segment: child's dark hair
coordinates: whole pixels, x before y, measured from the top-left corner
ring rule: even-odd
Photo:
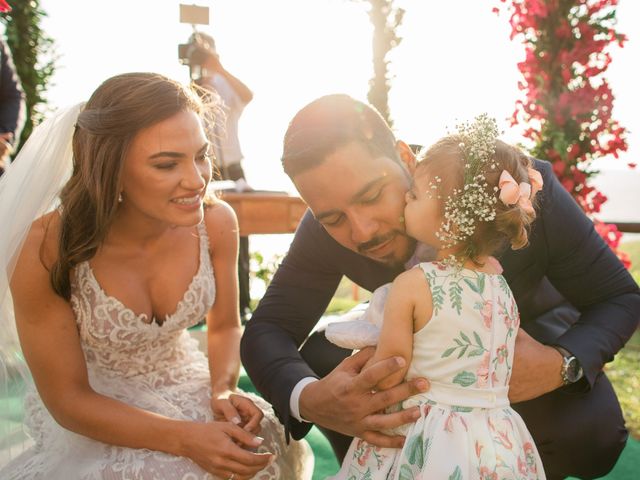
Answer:
[[[497,198],[501,192],[496,190],[495,219],[491,221],[482,221],[475,219],[476,228],[473,234],[457,244],[456,255],[460,261],[468,259],[479,265],[482,257],[495,254],[507,245],[515,250],[527,247],[530,227],[536,216],[535,209],[525,208],[518,203],[507,205]],[[441,215],[444,215],[445,203],[455,189],[462,191],[464,187],[465,157],[460,146],[464,139],[458,135],[451,135],[441,139],[436,143],[420,153],[415,175],[427,174],[432,178],[440,177],[438,196],[442,199]],[[513,178],[518,185],[522,182],[531,184],[528,171],[532,166],[531,159],[518,149],[497,139],[493,167],[488,164],[483,173],[487,184],[487,191],[493,192],[498,187],[502,171],[506,170]],[[535,199],[531,199],[533,206]]]

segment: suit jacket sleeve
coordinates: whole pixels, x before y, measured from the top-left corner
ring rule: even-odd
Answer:
[[[0,133],[9,132],[14,134],[14,142],[18,141],[25,119],[25,105],[24,94],[21,87],[9,49],[5,43],[0,41]]]
[[[297,230],[288,253],[277,271],[264,296],[246,327],[241,343],[241,358],[245,368],[257,389],[273,406],[278,417],[285,427],[287,438],[290,432],[296,440],[305,436],[312,424],[299,422],[290,416],[289,401],[294,386],[304,377],[318,377],[302,358],[298,350],[326,309],[343,274],[333,266],[331,250],[332,246],[325,231],[312,216],[311,212],[307,211]]]
[[[592,222],[558,181],[547,162],[536,161],[536,167],[542,172],[544,183],[542,201],[536,228],[542,226],[544,233],[541,237],[545,239],[548,265],[546,271],[547,277],[563,296],[580,311],[580,319],[556,340],[556,344],[568,350],[578,358],[583,368],[586,379],[591,387],[605,363],[611,361],[637,328],[640,315],[640,295],[638,286],[629,273],[596,231]]]

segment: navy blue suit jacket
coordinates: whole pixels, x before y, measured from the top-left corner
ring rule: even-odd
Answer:
[[[640,315],[640,293],[637,284],[595,230],[593,224],[557,180],[548,162],[535,160],[535,167],[543,175],[544,187],[538,195],[539,203],[538,216],[532,227],[529,247],[516,251],[506,249],[497,255],[519,307],[522,327],[536,339],[564,347],[579,359],[585,373],[584,389],[591,386],[605,363],[611,361],[636,329]],[[290,416],[289,401],[294,386],[304,377],[317,376],[302,358],[298,350],[324,312],[343,275],[370,291],[394,279],[399,272],[344,248],[331,238],[308,210],[298,228],[288,252],[246,328],[241,344],[242,361],[255,386],[272,405],[285,428],[297,439],[304,437],[311,425],[299,422]]]

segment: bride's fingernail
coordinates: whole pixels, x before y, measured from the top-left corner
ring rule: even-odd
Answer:
[[[231,419],[232,423],[237,424],[235,425],[239,425],[241,423],[241,419],[240,418],[236,416]]]
[[[255,438],[254,436],[253,443],[256,445],[261,445],[263,443],[264,439],[264,438],[257,436]]]

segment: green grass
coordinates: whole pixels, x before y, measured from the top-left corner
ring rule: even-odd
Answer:
[[[640,332],[636,332],[633,338],[625,348],[617,354],[613,362],[606,365],[606,372],[613,385],[621,405],[629,431],[633,437],[640,440],[640,375],[638,372],[640,365]]]
[[[625,347],[617,354],[613,362],[606,365],[606,372],[611,381],[618,396],[630,432],[636,439],[640,439],[640,331],[636,331]],[[636,282],[640,283],[640,240],[622,244],[620,249],[629,255],[632,263],[630,271]]]
[[[640,283],[640,241],[630,242],[622,243],[619,248],[621,250],[629,255],[632,263],[630,271],[636,282]]]

